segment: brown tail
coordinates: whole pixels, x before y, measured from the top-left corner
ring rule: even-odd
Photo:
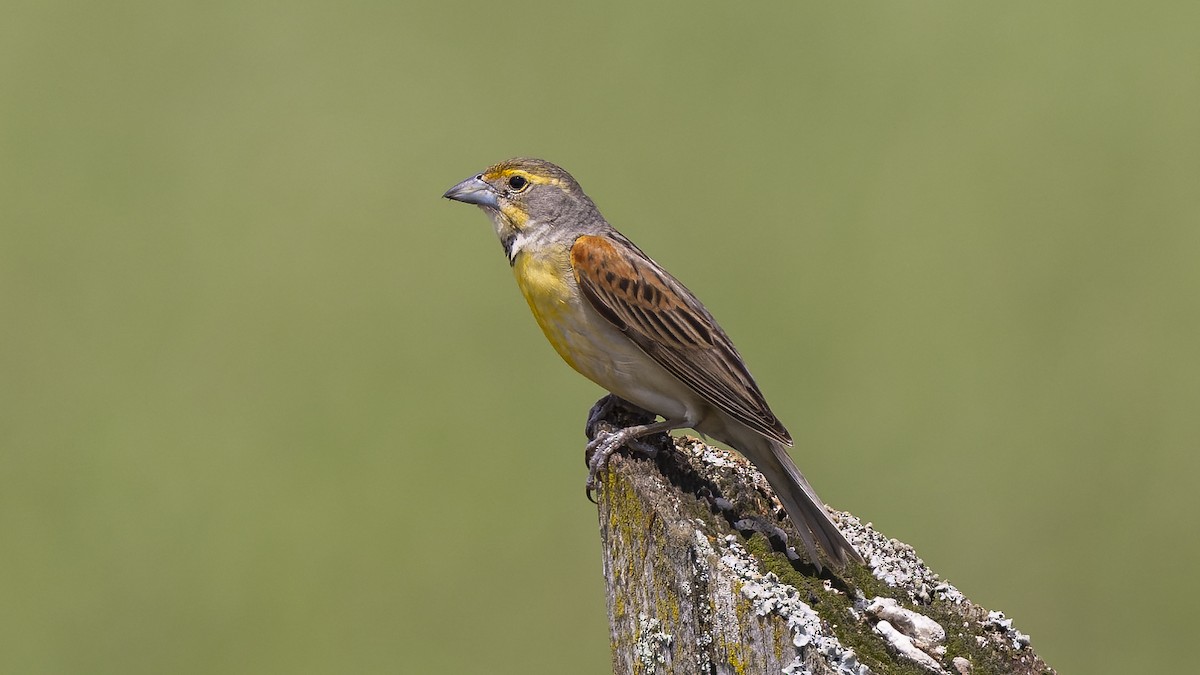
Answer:
[[[748,456],[768,480],[798,532],[812,562],[820,569],[821,565],[815,548],[818,544],[835,564],[840,566],[850,561],[862,563],[863,559],[832,521],[820,499],[793,461],[782,444],[770,440],[771,453],[755,452],[766,457]]]

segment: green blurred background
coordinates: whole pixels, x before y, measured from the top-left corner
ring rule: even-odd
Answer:
[[[612,222],[698,292],[732,335],[797,442],[796,458],[825,498],[915,546],[928,563],[977,601],[1008,613],[1061,673],[1188,671],[1197,592],[1200,437],[1200,11],[1194,3],[917,3],[742,5],[727,3],[55,2],[6,2],[0,51],[0,673],[607,673],[610,664],[595,510],[583,497],[582,419],[600,391],[561,364],[531,321],[484,215],[439,199],[450,185],[509,155],[541,155],[572,170]]]

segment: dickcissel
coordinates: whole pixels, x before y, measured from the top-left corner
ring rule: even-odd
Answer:
[[[729,337],[699,300],[688,289],[607,222],[576,180],[562,168],[541,159],[518,158],[499,163],[447,190],[444,198],[479,206],[492,221],[518,285],[548,341],[571,367],[613,394],[664,419],[602,434],[593,441],[588,488],[592,488],[610,453],[641,436],[688,427],[730,445],[752,462],[765,475],[795,526],[813,563],[819,566],[817,543],[837,564],[863,560],[831,520],[824,506],[785,449],[792,444],[791,436],[771,410]]]

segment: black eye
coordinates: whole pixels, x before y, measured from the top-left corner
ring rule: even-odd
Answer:
[[[520,191],[527,187],[528,183],[527,179],[520,175],[512,175],[508,181],[508,186],[515,191]]]

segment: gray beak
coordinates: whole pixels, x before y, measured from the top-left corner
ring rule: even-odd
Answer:
[[[466,203],[493,208],[498,208],[497,195],[491,186],[482,180],[480,176],[475,176],[459,183],[445,192],[443,197],[449,199]]]

